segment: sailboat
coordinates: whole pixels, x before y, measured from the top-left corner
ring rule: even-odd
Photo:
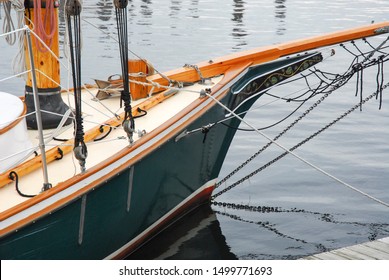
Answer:
[[[200,205],[210,201],[220,170],[236,130],[248,110],[267,90],[320,64],[324,58],[319,48],[389,32],[389,22],[377,23],[290,42],[248,50],[162,73],[156,71],[146,59],[130,60],[128,56],[126,0],[114,0],[117,18],[120,55],[121,75],[90,85],[82,84],[80,41],[80,14],[83,8],[78,0],[67,0],[65,6],[68,36],[68,55],[72,70],[73,89],[63,89],[59,80],[58,25],[54,23],[58,15],[57,1],[26,1],[23,14],[36,22],[44,16],[52,17],[51,25],[45,27],[46,37],[39,37],[36,25],[29,23],[10,33],[22,34],[27,67],[26,93],[20,98],[0,90],[0,259],[123,259],[177,220]],[[19,2],[11,1],[14,6]]]

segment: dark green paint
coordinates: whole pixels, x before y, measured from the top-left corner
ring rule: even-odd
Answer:
[[[231,142],[236,131],[220,124],[212,127],[206,136],[201,132],[188,135],[175,142],[175,136],[135,164],[130,208],[127,212],[127,201],[129,186],[130,166],[119,174],[115,175],[108,181],[86,194],[85,221],[81,245],[79,241],[81,202],[81,197],[48,215],[0,239],[0,259],[100,259],[107,256],[134,238],[194,192],[210,180],[217,178]],[[209,110],[199,117],[185,129],[189,131],[214,123],[225,118],[225,110],[215,104]],[[265,70],[259,67],[252,69],[240,80],[236,87]],[[232,95],[231,90],[222,101],[225,104],[232,104],[238,95]],[[259,96],[240,106],[239,111],[247,111]],[[239,120],[234,118],[224,122],[230,127],[239,127]],[[270,65],[266,64],[267,70]]]

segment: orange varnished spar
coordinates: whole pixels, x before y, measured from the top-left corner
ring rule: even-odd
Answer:
[[[136,100],[140,99],[145,98],[148,96],[147,86],[146,86],[132,82],[130,82],[130,88],[131,96],[132,100]],[[129,72],[132,73],[141,73],[148,74],[148,64],[144,61],[139,59],[135,59],[133,60],[129,60],[128,63]],[[145,83],[146,81],[146,77],[141,76],[139,77],[132,77],[131,80],[132,80]]]
[[[302,39],[266,47],[262,47],[218,58],[211,61],[203,62],[197,64],[201,72],[204,77],[212,77],[224,73],[230,66],[238,63],[251,62],[255,65],[277,59],[281,57],[314,49],[372,36],[382,33],[388,33],[389,22],[383,22],[381,23],[373,24],[356,28],[326,34],[305,39]],[[191,82],[199,80],[199,76],[195,70],[188,68],[180,68],[163,74],[173,80]],[[154,82],[164,85],[168,84],[167,80],[157,74],[149,77],[148,80]],[[162,90],[155,88],[154,93]]]
[[[48,41],[44,42],[49,45],[51,52],[46,51],[42,51],[37,47],[38,43],[38,39],[34,37],[33,42],[34,63],[36,67],[39,71],[36,72],[37,86],[40,89],[58,89],[60,82],[60,64],[56,57],[52,56],[52,51],[59,58],[59,31],[57,30],[53,33],[53,37],[51,40],[51,46]],[[26,20],[26,24],[31,30],[35,30],[33,25],[34,19],[34,8],[27,8],[25,11],[25,15],[28,20]],[[29,72],[27,82],[26,80],[26,85],[32,88],[33,84],[32,79],[31,72]],[[46,12],[46,8],[41,8],[41,15],[44,20],[47,16]],[[56,23],[54,23],[58,25],[58,8],[56,8],[53,10],[55,14]],[[30,63],[30,59],[26,59],[27,69],[31,69]],[[50,33],[49,27],[47,24],[46,28],[46,32]],[[26,56],[29,57],[29,54],[25,46]],[[43,3],[46,3],[46,1],[42,1]]]

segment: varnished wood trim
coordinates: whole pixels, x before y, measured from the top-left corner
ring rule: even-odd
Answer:
[[[385,22],[367,25],[342,31],[339,31],[326,34],[270,46],[255,48],[251,50],[240,52],[203,62],[197,64],[204,78],[215,76],[224,72],[232,65],[237,63],[250,62],[256,64],[267,62],[285,56],[307,51],[348,41],[376,35],[375,31],[380,28],[389,27],[389,21]],[[164,75],[173,80],[191,82],[199,80],[199,76],[195,70],[190,68],[181,68],[164,73]],[[167,85],[168,81],[159,75],[149,76],[148,80],[150,81],[159,83],[163,85]]]
[[[1,129],[0,130],[0,135],[4,134],[5,133],[10,130],[18,124],[23,120],[23,115],[24,117],[27,111],[27,108],[25,104],[24,103],[24,107],[22,112],[18,118],[5,127]]]
[[[39,155],[10,170],[6,171],[0,175],[0,188],[13,181],[9,177],[9,172],[14,171],[21,177],[26,175],[37,169],[41,168],[42,162],[41,156]],[[106,126],[101,127],[100,125],[93,128],[87,131],[84,136],[85,142],[90,142],[97,138],[98,136],[103,135],[108,132],[110,126],[111,127],[120,126],[124,117],[124,113],[119,115],[119,118],[112,118],[105,123]],[[133,116],[137,116],[141,113],[137,109],[139,108],[146,111],[172,96],[173,95],[165,95],[165,91],[149,98],[133,108],[132,111]],[[64,156],[65,155],[73,151],[73,138],[63,143],[63,145],[59,145],[46,151],[46,156],[47,164],[61,157],[61,155],[58,150],[60,147]]]
[[[125,148],[108,159],[93,167],[84,174],[77,175],[64,182],[60,183],[55,187],[46,191],[39,195],[9,209],[0,214],[0,222],[43,201],[48,198],[66,189],[88,177],[107,167],[152,139],[171,126],[204,102],[207,98],[202,98],[188,106],[175,117],[169,120],[159,127],[135,142],[133,146]],[[215,104],[210,102],[198,112],[179,126],[157,141],[151,146],[145,149],[115,169],[100,177],[84,187],[64,198],[60,199],[54,203],[43,209],[34,213],[26,218],[22,219],[8,227],[0,230],[0,236],[5,235],[39,218],[52,212],[56,209],[60,208],[67,204],[108,180],[113,176],[133,165],[142,158],[150,153],[182,130],[200,114],[205,112]],[[222,87],[235,78],[251,64],[245,63],[231,68],[231,71],[227,72],[221,83],[215,86],[212,92],[214,94],[224,88]],[[218,99],[222,99],[226,95],[227,89],[218,96]]]
[[[317,48],[365,37],[373,36],[376,29],[389,26],[389,21],[353,29],[342,31],[277,45],[269,47],[263,47],[244,52],[231,55],[216,59],[211,62],[207,62],[199,63],[198,65],[204,77],[214,76],[223,73],[235,64],[256,64],[266,62],[284,56]],[[167,122],[135,143],[132,147],[124,149],[111,158],[92,168],[85,174],[76,176],[41,194],[0,214],[0,220],[6,219],[17,213],[18,213],[75,184],[106,167],[119,158],[126,155],[157,135],[167,127],[173,123],[177,122],[180,118],[202,103],[205,99],[195,102],[184,110],[175,118]],[[22,220],[18,221],[7,228],[0,231],[0,235],[6,234],[62,206],[90,190],[109,178],[113,174],[119,172],[152,151],[161,143],[165,141],[181,130],[189,122],[193,120],[194,116],[185,122],[165,136],[152,146],[144,150],[119,167],[81,189]],[[194,81],[198,80],[197,72],[192,69],[181,68],[176,70],[165,73],[170,79],[185,81]],[[41,167],[39,156],[33,163],[21,167],[24,172]],[[148,80],[166,85],[167,81],[162,78],[158,75],[153,75]],[[0,186],[10,182],[9,178],[7,173],[0,175]],[[97,128],[87,132],[91,140],[101,134]],[[52,153],[51,160],[54,160],[57,155],[57,147],[48,151]],[[213,105],[210,103],[201,110],[201,113]],[[110,125],[114,125],[118,120],[111,120]],[[212,92],[216,92],[220,89],[214,88]],[[226,76],[223,82],[227,83]],[[218,87],[222,87],[221,83]]]
[[[36,71],[37,87],[43,89],[53,89],[57,88],[60,83],[60,63],[56,57],[59,57],[59,33],[58,28],[53,35],[54,36],[50,39],[44,42],[50,46],[51,53],[50,51],[41,52],[35,43],[33,46],[33,57],[35,68],[43,73]],[[25,11],[25,16],[29,19],[25,21],[27,25],[31,30],[35,30],[33,25],[35,13],[34,12],[34,8],[27,8]],[[29,52],[27,47],[25,45],[26,60],[26,64],[27,69],[31,69]],[[32,87],[33,83],[32,80],[32,76],[31,72],[28,72],[28,78],[25,85]],[[54,9],[55,17],[55,22],[54,24],[58,26],[59,22],[58,15],[58,9]],[[46,18],[45,15],[45,8],[42,8],[41,11],[42,18]],[[37,43],[39,41],[33,37],[33,41]],[[55,53],[54,57],[51,52]],[[49,43],[51,40],[51,46]]]

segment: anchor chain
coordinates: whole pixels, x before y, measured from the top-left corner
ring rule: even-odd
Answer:
[[[281,137],[293,127],[301,120],[306,116],[316,107],[327,98],[330,94],[331,93],[327,93],[324,95],[311,106],[293,122],[274,138],[273,137],[273,141],[276,141]],[[234,170],[216,184],[216,188],[229,179],[238,172],[249,163],[253,160],[271,145],[274,142],[268,142],[267,144],[263,146],[260,150],[255,153],[249,158]]]
[[[321,103],[331,94],[338,89],[345,85],[351,78],[355,73],[359,73],[360,69],[356,69],[356,67],[352,67],[343,75],[337,75],[335,80],[328,84],[328,91],[302,114],[294,121],[276,136],[272,141],[268,143],[239,166],[225,177],[217,183],[215,188],[218,188],[221,184],[225,182],[238,172],[245,166],[249,163],[276,141],[293,127],[301,120],[306,116],[315,108]],[[358,63],[362,69],[372,66],[367,62],[370,57],[364,59],[361,63]],[[382,86],[381,90],[377,89],[377,97],[379,91],[383,92],[381,91],[386,87]],[[318,88],[312,91],[316,94]],[[362,108],[362,106],[359,107]]]
[[[228,191],[247,180],[255,175],[273,164],[287,155],[309,141],[341,120],[370,100],[374,97],[376,97],[379,92],[378,90],[367,97],[334,120],[311,135],[291,148],[288,152],[284,152],[277,157],[262,166],[229,186],[224,189],[211,197],[214,199],[224,193]],[[381,89],[384,90],[389,86],[389,81],[387,84],[383,85]],[[220,186],[219,182],[216,187]]]
[[[253,212],[260,212],[264,213],[277,212],[296,212],[293,210],[285,210],[280,208],[280,207],[260,206],[253,206],[240,204],[232,203],[220,202],[212,201],[211,203],[216,206],[224,207],[232,209],[240,209]]]
[[[326,93],[318,100],[313,104],[302,114],[294,121],[276,136],[276,137],[272,139],[274,140],[269,142],[265,145],[239,166],[225,177],[217,183],[215,188],[218,188],[221,184],[225,182],[238,172],[249,163],[253,160],[264,151],[271,145],[281,137],[292,128],[305,117],[315,108],[319,105],[331,94],[336,90],[342,86],[347,83],[348,79],[341,79],[338,84],[333,85],[331,89]]]
[[[287,238],[299,242],[307,244],[308,242],[302,239],[293,237],[283,233],[276,228],[275,225],[267,221],[254,221],[246,219],[243,218],[237,215],[227,213],[214,210],[215,213],[227,217],[231,218],[231,219],[245,223],[254,224],[264,228],[277,235],[283,238]]]
[[[231,209],[242,210],[251,212],[268,213],[304,213],[309,214],[320,215],[327,218],[332,215],[329,214],[317,212],[309,211],[302,209],[295,208],[285,209],[281,208],[283,207],[271,206],[256,206],[244,204],[231,203],[227,202],[220,202],[212,201],[211,203],[212,205],[226,208]]]

